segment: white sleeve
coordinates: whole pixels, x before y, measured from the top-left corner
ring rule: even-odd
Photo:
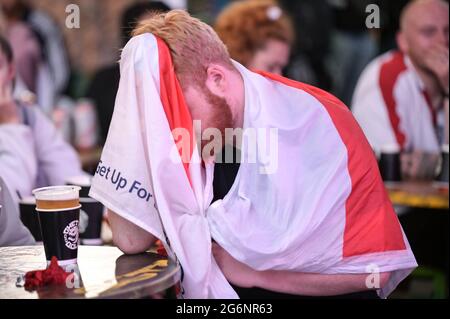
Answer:
[[[374,65],[369,65],[367,69],[362,73],[355,90],[352,101],[352,113],[360,126],[374,151],[378,154],[384,145],[398,145],[396,137],[390,121],[385,103],[378,85],[379,69]]]
[[[36,149],[36,153],[38,158],[38,165],[39,173],[44,175],[46,182],[50,185],[60,185],[65,183],[67,178],[83,174],[80,161],[78,156],[74,149],[65,141],[56,129],[52,122],[43,114],[41,110],[36,107],[33,107],[34,117],[33,130]]]
[[[18,246],[35,244],[35,241],[30,232],[22,223],[20,220],[20,215],[17,201],[13,200],[12,195],[2,178],[0,176],[0,247],[5,246]]]
[[[23,196],[31,195],[31,192],[35,185],[37,177],[37,161],[33,139],[33,135],[31,130],[28,126],[20,124],[2,124],[0,127],[0,175],[8,186],[14,196],[17,196],[17,191]]]

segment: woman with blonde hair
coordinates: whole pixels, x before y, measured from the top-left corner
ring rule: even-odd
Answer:
[[[287,64],[289,59],[291,47],[294,39],[294,32],[290,18],[287,15],[277,4],[277,2],[270,0],[247,0],[232,3],[223,10],[218,16],[214,27],[219,36],[228,48],[231,57],[245,66],[251,69],[256,69],[273,73],[281,74],[283,69]]]

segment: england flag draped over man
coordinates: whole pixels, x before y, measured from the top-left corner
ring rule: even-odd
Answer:
[[[157,14],[141,23],[122,52],[120,82],[113,118],[99,167],[92,184],[90,195],[103,203],[108,209],[115,243],[126,253],[136,253],[147,250],[157,237],[163,242],[171,257],[178,259],[183,269],[183,296],[187,298],[238,298],[237,287],[254,287],[286,294],[316,296],[341,295],[374,289],[385,298],[417,265],[414,257],[384,188],[372,150],[346,106],[333,96],[319,89],[272,74],[252,72],[229,58],[226,48],[211,28],[183,11],[176,10],[165,14]],[[241,143],[236,144],[242,153],[239,171],[233,186],[224,199],[212,202],[213,192],[212,186],[214,161],[200,152],[209,143],[197,140],[209,127],[224,133],[226,128],[243,129],[244,135]],[[276,151],[268,157],[263,135],[275,128],[277,133]],[[201,132],[196,132],[193,120],[201,121]],[[254,129],[257,138],[249,138],[244,132]],[[117,172],[113,182],[107,172]]]

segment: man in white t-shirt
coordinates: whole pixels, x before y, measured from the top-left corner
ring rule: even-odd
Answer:
[[[410,3],[403,9],[400,21],[400,30],[397,36],[399,50],[386,53],[372,61],[361,75],[353,96],[352,110],[375,152],[380,153],[385,147],[392,148],[392,144],[402,152],[402,169],[407,178],[433,178],[438,156],[442,144],[448,144],[448,129],[444,129],[448,123],[444,110],[448,105],[449,81],[449,41],[448,37],[449,19],[448,3],[440,0],[417,0]]]
[[[29,196],[33,188],[52,185],[64,184],[67,178],[82,174],[80,161],[74,149],[63,140],[52,123],[42,112],[38,107],[23,104],[13,99],[12,95],[15,72],[11,48],[6,40],[0,37],[0,174],[15,199],[19,196]]]

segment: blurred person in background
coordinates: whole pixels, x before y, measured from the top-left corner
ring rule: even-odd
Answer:
[[[327,0],[332,10],[334,24],[330,39],[330,51],[326,59],[326,64],[332,79],[332,87],[331,92],[343,101],[346,105],[350,105],[353,92],[359,77],[365,67],[378,53],[378,46],[373,29],[368,29],[366,25],[366,21],[368,14],[366,11],[367,6],[371,4],[377,4],[377,1],[371,0]]]
[[[37,105],[28,105],[22,101],[15,99],[13,95],[15,72],[12,49],[6,39],[0,36],[0,175],[17,201],[22,196],[30,196],[33,188],[64,184],[69,177],[83,174],[78,157],[73,148],[62,139],[51,122]]]
[[[288,12],[292,19],[295,31],[295,40],[292,49],[290,62],[285,69],[285,75],[292,79],[310,84],[326,90],[331,90],[331,78],[325,64],[326,58],[330,50],[330,36],[332,32],[333,22],[332,17],[332,10],[327,1],[305,0],[300,1],[280,0],[279,2],[283,9]]]
[[[217,33],[228,49],[230,57],[250,69],[260,70],[281,75],[289,60],[291,49],[295,36],[291,20],[275,1],[267,0],[246,0],[232,3],[223,10],[217,17],[214,28]],[[240,154],[238,150],[231,146],[224,146],[230,150],[224,150],[218,156],[224,157],[215,165],[214,176],[214,193],[215,199],[223,198],[228,192],[234,182],[239,168]],[[225,153],[233,154],[233,162],[225,161]]]
[[[103,144],[106,138],[113,112],[115,99],[120,77],[118,62],[101,69],[96,72],[87,91],[86,96],[93,100],[96,108],[100,126],[100,143]],[[148,1],[134,4],[127,8],[124,12],[121,19],[121,42],[123,46],[127,43],[131,36],[131,32],[138,22],[146,18],[150,13],[155,11],[162,12],[169,11],[170,7],[159,1]]]
[[[282,10],[275,1],[269,0],[246,0],[232,3],[223,10],[217,18],[214,27],[220,38],[226,45],[232,59],[237,61],[250,69],[260,70],[281,75],[284,68],[288,63],[294,38],[294,32],[290,18]]]
[[[442,144],[448,143],[448,138],[444,132],[449,123],[444,110],[448,105],[449,83],[449,11],[447,2],[439,0],[418,0],[411,2],[403,9],[400,20],[400,29],[397,35],[397,42],[399,49],[383,54],[370,63],[361,75],[353,97],[352,110],[376,153],[380,153],[384,147],[393,145],[402,152],[402,169],[404,177],[414,179],[430,179],[434,177]]]
[[[96,148],[98,140],[98,125],[94,107],[90,101],[85,99],[77,101],[68,96],[63,95],[68,83],[70,68],[70,64],[68,60],[62,34],[58,26],[49,15],[42,11],[33,9],[26,0],[0,0],[3,17],[6,26],[4,32],[12,46],[18,73],[13,96],[19,100],[38,105],[41,109],[54,123],[57,129],[62,135],[65,140],[75,146],[79,152],[90,152]]]
[[[21,221],[18,203],[14,200],[10,190],[0,175],[0,247],[7,246],[18,246],[31,245],[35,244],[35,240],[30,232]]]
[[[390,0],[379,0],[377,1],[379,4],[381,17],[381,26],[379,30],[379,54],[385,53],[390,50],[397,49],[396,34],[399,29],[399,23],[401,11],[410,0],[398,0],[394,1]]]
[[[22,98],[26,97],[30,100],[35,100],[35,92],[37,81],[38,69],[42,62],[41,49],[39,41],[32,29],[24,22],[20,18],[15,10],[8,10],[11,1],[1,0],[0,5],[1,34],[7,39],[11,46],[14,54],[14,62],[17,67],[16,81],[14,91],[14,96],[18,98]]]
[[[38,105],[49,115],[52,111],[59,97],[65,89],[69,80],[70,68],[62,33],[55,21],[46,13],[40,10],[33,9],[30,5],[28,1],[20,0],[1,0],[0,4],[8,25],[7,31],[8,39],[13,47],[14,54],[17,58],[18,73],[23,77],[26,87],[36,95]],[[10,32],[14,31],[9,28],[17,28],[18,24],[27,26],[31,31],[31,36],[37,43],[37,48],[33,47],[33,51],[39,51],[33,55],[33,59],[29,58],[21,58],[21,52],[27,48],[31,44],[25,45],[32,40],[28,39],[26,43]]]

